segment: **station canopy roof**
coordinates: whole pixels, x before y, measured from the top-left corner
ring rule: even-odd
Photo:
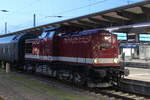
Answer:
[[[128,25],[144,23],[150,22],[150,1],[148,0],[145,1],[128,5],[119,7],[118,8],[114,8],[109,10],[98,12],[96,13],[83,16],[82,16],[75,18],[70,19],[57,22],[51,23],[44,25],[39,26],[32,28],[21,30],[16,32],[10,33],[8,34],[16,34],[24,32],[31,32],[35,31],[42,30],[47,27],[64,26],[72,26],[79,27],[83,29],[89,29],[102,28],[111,27],[124,26],[116,30],[120,32],[126,32],[132,29],[133,27],[129,26]],[[150,25],[149,24],[147,28],[147,26],[144,28],[148,29]],[[134,27],[137,30],[136,28],[140,29],[139,27]],[[3,34],[2,36],[4,36]]]

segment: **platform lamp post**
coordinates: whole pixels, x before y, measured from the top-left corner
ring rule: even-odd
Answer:
[[[33,17],[33,27],[36,27],[36,14],[34,12]]]
[[[5,34],[7,34],[7,22],[5,22]],[[0,11],[5,13],[10,11],[6,10],[0,10]]]
[[[34,12],[33,17],[33,27],[36,27],[36,14]],[[49,17],[54,17],[61,18],[65,16],[63,16],[46,16],[46,18]]]
[[[6,66],[6,73],[9,73],[10,71],[10,63],[8,62],[7,61],[5,66],[3,61],[1,62],[2,66],[1,64],[2,68],[5,68]],[[5,34],[7,34],[7,22],[5,22]],[[5,13],[10,11],[6,10],[0,10],[0,11]]]
[[[7,34],[7,22],[5,22],[5,34]]]
[[[5,34],[7,31],[7,22],[5,22]],[[10,12],[7,10],[0,10],[0,11],[5,13],[6,12]]]

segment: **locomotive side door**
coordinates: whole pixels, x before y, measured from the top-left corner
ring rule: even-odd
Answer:
[[[54,36],[56,32],[54,31],[56,30],[50,30],[52,31],[48,31],[46,36],[44,45],[45,45],[44,51],[45,55],[47,58],[47,59],[52,61],[53,59],[54,61],[53,57],[54,59],[53,55],[54,57],[53,51],[54,53]]]
[[[53,56],[54,56],[58,59],[54,59],[56,60],[60,59],[58,58],[60,55],[60,32],[58,30],[55,34],[54,38],[53,39]]]
[[[45,60],[47,60],[52,61],[53,59],[53,40],[55,32],[55,30],[47,30],[49,31],[44,31],[39,38],[40,38],[40,49],[39,47],[40,51],[40,56],[41,54],[40,59]]]
[[[39,59],[44,60],[44,50],[45,46],[44,43],[45,45],[45,40],[47,33],[48,32],[42,32],[42,33],[39,37],[39,42],[38,40],[39,44],[38,46],[39,52]]]

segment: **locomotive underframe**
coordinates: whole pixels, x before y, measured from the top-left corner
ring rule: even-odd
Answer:
[[[88,85],[88,87],[107,87],[111,86],[115,84],[116,86],[119,82],[120,78],[122,78],[126,73],[123,67],[117,66],[113,67],[109,66],[99,66],[99,67],[80,65],[74,65],[66,63],[58,62],[51,62],[35,61],[26,60],[23,69],[25,71],[29,71],[34,73],[34,72],[50,76],[50,77],[54,77],[59,79],[68,81],[74,83],[72,84],[81,85]]]

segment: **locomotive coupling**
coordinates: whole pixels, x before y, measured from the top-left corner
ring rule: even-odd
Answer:
[[[129,74],[129,70],[128,69],[120,68],[118,69],[114,69],[110,70],[113,71],[110,73],[119,75],[123,76],[121,75],[125,76],[128,76]]]
[[[124,75],[127,76],[128,76],[130,72],[129,71],[128,69],[124,69]]]
[[[120,72],[121,75],[128,76],[130,72],[129,71],[128,69],[121,69]]]

